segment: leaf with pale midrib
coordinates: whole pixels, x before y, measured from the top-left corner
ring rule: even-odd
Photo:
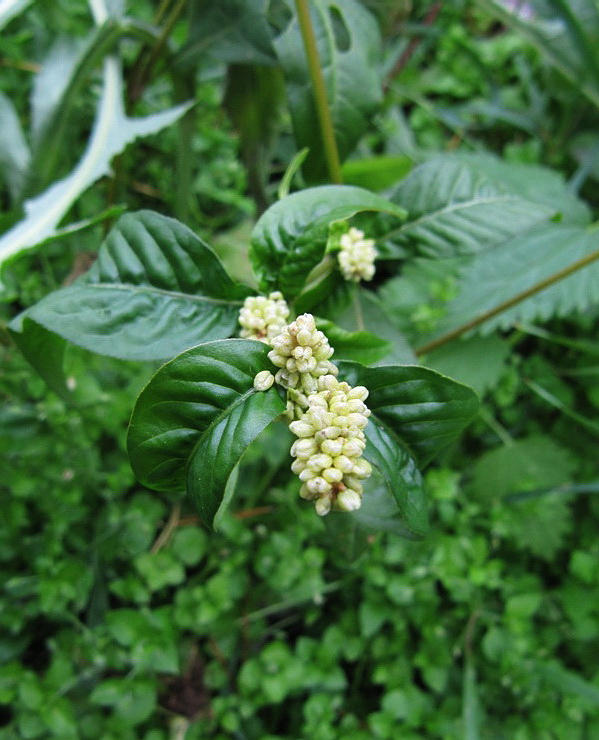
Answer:
[[[252,291],[230,279],[214,252],[186,227],[175,220],[150,211],[122,215],[102,246],[97,260],[88,273],[71,286],[52,293],[19,317],[11,326],[16,333],[25,330],[22,320],[24,316],[64,338],[89,350],[124,359],[149,360],[165,359],[201,342],[229,336],[236,330],[239,310],[244,298]]]

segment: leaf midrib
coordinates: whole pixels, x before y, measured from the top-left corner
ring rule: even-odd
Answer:
[[[195,295],[178,291],[164,289],[151,286],[100,282],[98,283],[82,283],[75,287],[108,290],[115,290],[144,293],[163,295],[167,297],[201,303],[203,302],[230,306],[235,305],[241,306],[243,303],[243,299],[221,299],[208,296]]]
[[[398,236],[431,220],[458,210],[464,210],[482,205],[488,205],[499,204],[509,202],[520,202],[537,208],[546,211],[548,216],[552,214],[555,210],[543,205],[514,195],[507,194],[503,194],[490,197],[483,197],[452,204],[423,215],[386,234],[386,238],[390,238]]]

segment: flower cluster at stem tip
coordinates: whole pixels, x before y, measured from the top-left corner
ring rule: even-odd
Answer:
[[[240,337],[255,339],[268,344],[286,325],[289,314],[289,308],[281,292],[271,292],[268,297],[262,296],[249,297],[245,299],[244,304],[240,311],[239,320],[241,326]]]
[[[337,380],[338,368],[330,361],[333,351],[324,332],[317,330],[313,315],[305,313],[281,329],[269,342],[273,349],[267,354],[272,363],[278,368],[274,376],[269,370],[258,372],[254,380],[254,387],[260,391],[268,390],[275,381],[287,389],[287,416],[291,432],[298,438],[291,447],[291,455],[295,458],[290,469],[302,480],[300,495],[305,499],[314,501],[316,511],[321,517],[331,510],[352,511],[360,508],[363,494],[362,481],[371,475],[372,467],[362,456],[366,444],[364,431],[371,413],[365,403],[369,391],[363,386],[351,387],[347,382]],[[266,299],[280,301],[279,294],[270,294],[278,297]]]
[[[376,272],[374,264],[377,254],[374,240],[365,238],[364,232],[352,226],[340,239],[340,249],[338,256],[339,265],[344,278],[349,281],[358,282],[362,280],[371,280]]]

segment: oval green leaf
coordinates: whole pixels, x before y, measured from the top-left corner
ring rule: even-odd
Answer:
[[[175,220],[150,211],[122,215],[101,246],[97,260],[87,274],[73,285],[52,293],[18,317],[11,327],[15,331],[21,331],[23,316],[68,340],[91,351],[123,359],[140,360],[157,360],[166,359],[200,342],[228,337],[236,330],[239,307],[250,289],[231,280],[215,253],[189,229]]]
[[[153,377],[137,399],[129,427],[127,445],[131,466],[139,481],[150,488],[161,491],[183,491],[189,479],[192,498],[210,525],[217,508],[218,496],[222,498],[227,478],[246,447],[266,425],[284,411],[285,405],[275,387],[265,392],[255,392],[252,383],[257,372],[272,367],[267,357],[269,346],[253,340],[232,339],[214,341],[188,350],[163,366]]]
[[[426,464],[441,450],[457,437],[477,413],[479,406],[478,398],[471,388],[424,367],[407,365],[392,365],[368,368],[353,362],[341,361],[339,365],[340,377],[353,385],[364,385],[369,389],[368,406],[371,410],[375,421],[381,422],[412,450],[421,466]]]
[[[250,249],[250,257],[262,291],[281,290],[288,300],[295,298],[301,291],[310,272],[323,258],[329,235],[329,226],[336,221],[348,219],[359,213],[371,211],[390,214],[402,220],[407,215],[404,209],[364,189],[352,186],[330,185],[306,189],[288,196],[274,204],[260,217],[253,230]],[[335,266],[332,261],[331,270]]]

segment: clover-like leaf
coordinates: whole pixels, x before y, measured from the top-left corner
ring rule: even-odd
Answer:
[[[154,375],[137,400],[129,428],[127,444],[131,465],[140,482],[152,489],[163,491],[178,491],[187,489],[205,524],[211,526],[224,497],[226,482],[247,447],[271,421],[284,411],[285,405],[276,387],[264,392],[255,391],[252,380],[259,371],[272,367],[267,357],[269,346],[253,340],[232,339],[210,342],[188,350],[167,363]]]

